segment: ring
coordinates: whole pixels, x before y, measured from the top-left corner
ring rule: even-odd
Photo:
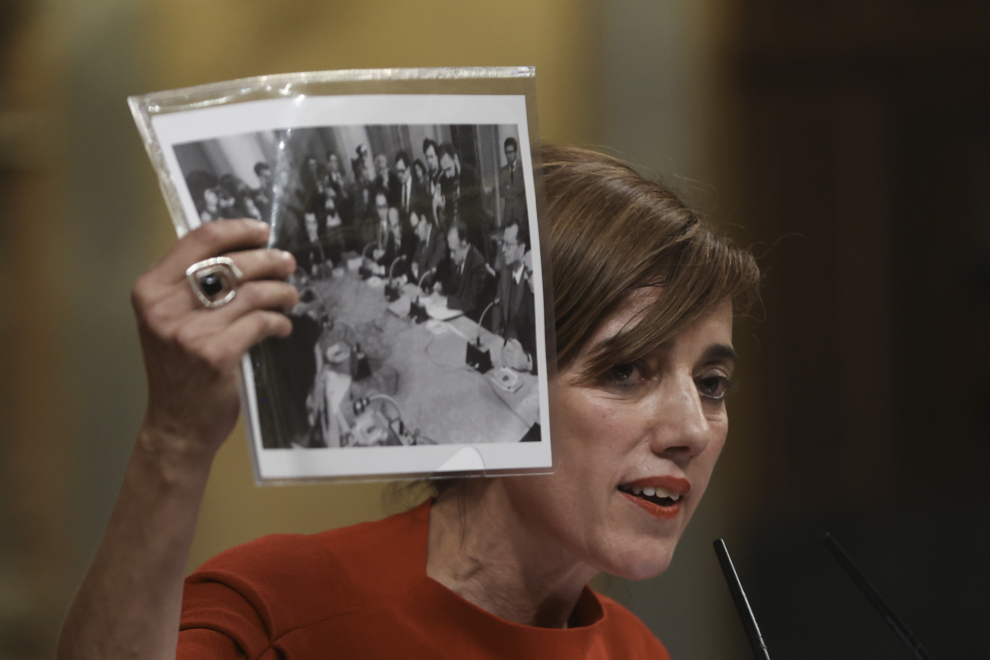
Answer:
[[[217,308],[230,302],[236,296],[236,283],[244,276],[230,257],[221,256],[200,261],[193,264],[186,270],[186,276],[194,293],[204,306],[210,308]]]

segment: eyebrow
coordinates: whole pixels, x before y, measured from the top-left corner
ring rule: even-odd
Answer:
[[[738,361],[738,356],[736,352],[731,346],[724,344],[713,344],[706,349],[702,357],[702,362],[727,361],[731,362],[734,367]]]

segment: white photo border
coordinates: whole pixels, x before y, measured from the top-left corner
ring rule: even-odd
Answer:
[[[551,406],[549,379],[553,372],[548,357],[547,323],[544,257],[548,253],[540,229],[539,207],[532,148],[519,148],[526,184],[526,199],[532,244],[538,371],[540,442],[489,443],[390,447],[279,449],[263,448],[253,369],[249,354],[242,361],[242,394],[257,481],[264,483],[305,480],[410,478],[464,474],[508,474],[552,471],[555,455],[551,450]],[[175,222],[180,235],[201,224],[188,188],[175,183],[185,181],[173,147],[180,144],[275,129],[314,128],[350,125],[515,125],[518,129],[520,146],[533,144],[526,94],[351,94],[328,96],[299,93],[283,98],[267,98],[151,115],[142,133],[153,140],[167,171],[159,173],[166,198],[176,194],[183,212],[183,223]]]

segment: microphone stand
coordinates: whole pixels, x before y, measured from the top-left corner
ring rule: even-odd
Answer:
[[[368,249],[377,243],[377,239],[376,239],[369,242],[362,251],[362,262],[359,271],[359,273],[362,279],[366,280],[372,276],[373,272],[367,264],[367,253]]]
[[[415,299],[410,302],[410,310],[409,315],[417,323],[424,323],[429,317],[425,307],[419,300],[419,295]],[[416,286],[422,291],[422,283],[429,274],[435,272],[437,268],[432,268],[422,274]]]
[[[477,336],[474,342],[468,341],[466,351],[465,362],[480,373],[484,374],[493,368],[490,351],[481,347],[481,338],[482,322],[485,315],[491,307],[500,302],[500,298],[496,298],[483,310],[478,322],[478,331]]]
[[[401,292],[400,287],[394,282],[394,267],[398,262],[406,260],[406,255],[399,255],[391,264],[389,270],[389,281],[385,288],[385,296],[391,303],[401,297]]]

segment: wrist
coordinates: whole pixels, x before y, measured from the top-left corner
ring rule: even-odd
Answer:
[[[193,435],[179,429],[168,429],[152,423],[146,419],[141,425],[133,453],[132,460],[142,468],[142,472],[149,472],[164,485],[176,485],[189,481],[199,482],[207,477],[219,446],[197,439]]]

